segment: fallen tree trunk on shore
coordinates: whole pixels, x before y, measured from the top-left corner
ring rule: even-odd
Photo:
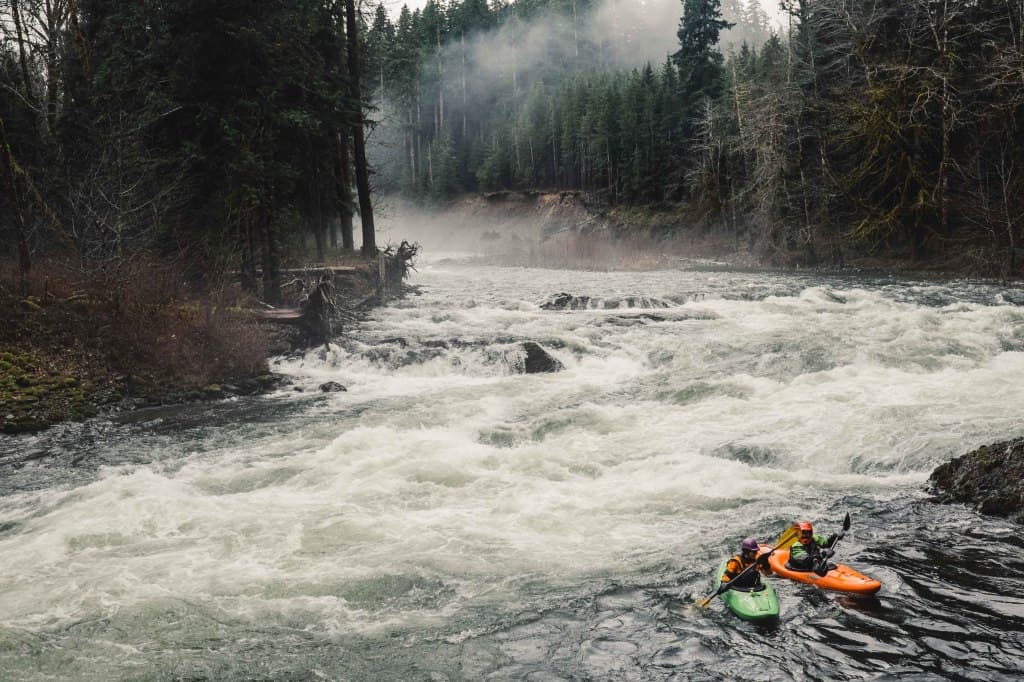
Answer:
[[[280,271],[294,278],[282,287],[297,292],[293,297],[294,305],[256,310],[252,313],[261,320],[294,326],[300,330],[300,338],[294,343],[298,346],[311,347],[327,344],[340,333],[342,325],[356,318],[356,312],[376,304],[382,304],[391,296],[399,294],[420,248],[418,244],[403,241],[398,247],[390,246],[380,253],[377,260],[369,260],[358,266],[331,266],[300,269],[287,269]]]

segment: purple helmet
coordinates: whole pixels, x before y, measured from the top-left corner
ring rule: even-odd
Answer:
[[[741,551],[758,551],[759,547],[758,543],[756,539],[752,537],[748,537],[742,541],[741,546]]]

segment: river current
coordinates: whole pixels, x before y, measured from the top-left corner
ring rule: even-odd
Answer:
[[[1024,382],[1024,292],[998,285],[677,268],[643,273],[534,270],[428,257],[411,279],[411,294],[371,313],[342,342],[273,363],[294,384],[268,396],[153,410],[0,440],[0,678],[7,680],[361,680],[1020,679],[1024,674],[1024,544],[1020,526],[928,501],[923,486],[935,465],[986,443],[1021,435]],[[692,603],[710,591],[713,569],[749,534],[769,543],[795,519],[813,519],[820,533],[836,532],[847,510],[854,521],[835,558],[885,583],[877,598],[860,601],[773,578],[783,609],[778,623],[764,628],[740,621],[717,602],[704,611]],[[536,341],[565,366],[559,373],[523,375],[523,341]],[[348,392],[323,394],[318,385],[337,380]],[[568,310],[542,307],[560,293]]]

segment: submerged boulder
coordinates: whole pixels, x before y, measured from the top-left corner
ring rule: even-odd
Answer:
[[[981,447],[936,468],[929,479],[929,488],[935,495],[935,501],[946,503],[965,503],[974,506],[984,514],[1007,517],[1019,523],[1024,523],[1024,437]]]

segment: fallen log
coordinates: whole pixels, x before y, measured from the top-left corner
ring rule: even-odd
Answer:
[[[253,315],[259,319],[263,320],[281,322],[298,322],[302,317],[303,312],[301,308],[281,308],[279,309],[257,310],[251,310]]]

